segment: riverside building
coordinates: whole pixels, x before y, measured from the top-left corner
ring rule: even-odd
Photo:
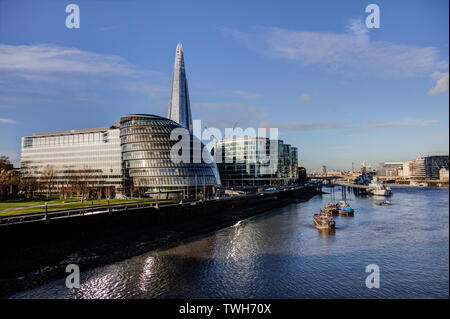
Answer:
[[[440,171],[442,168],[447,169],[449,168],[449,155],[438,155],[436,156],[429,156],[423,157],[419,156],[414,163],[414,172],[412,177],[418,179],[440,179]]]
[[[23,174],[36,177],[40,184],[40,191],[44,191],[49,187],[53,193],[69,188],[88,188],[97,192],[103,197],[123,197],[123,179],[122,160],[120,144],[120,131],[117,123],[109,127],[51,132],[45,133],[33,133],[32,136],[22,137],[21,162],[21,169]]]
[[[290,185],[298,182],[298,151],[296,147],[292,147],[288,144],[284,144],[282,140],[271,140],[267,138],[259,137],[246,137],[240,138],[226,139],[215,143],[214,150],[214,156],[219,172],[222,185],[227,187],[246,186]]]
[[[21,170],[25,175],[36,178],[43,192],[47,189],[54,193],[67,189],[77,189],[81,188],[96,192],[98,197],[146,196],[165,198],[204,198],[213,195],[216,187],[221,185],[220,178],[214,161],[205,161],[203,156],[195,157],[197,147],[201,152],[205,146],[192,135],[192,120],[182,45],[177,45],[169,106],[169,118],[146,114],[126,115],[120,118],[120,122],[108,127],[40,133],[36,133],[22,138],[21,159]],[[184,128],[188,135],[192,146],[190,160],[182,162],[172,162],[171,148],[178,142],[170,139],[172,130]]]
[[[436,155],[434,156],[419,156],[416,160],[412,160],[404,162],[388,162],[380,163],[377,169],[377,175],[382,176],[421,180],[431,180],[440,178],[440,169],[448,169],[449,165],[449,155]]]
[[[123,116],[120,121],[120,131],[122,154],[124,166],[125,177],[132,183],[133,187],[150,196],[166,198],[181,197],[207,198],[214,194],[215,188],[221,184],[217,168],[212,159],[208,162],[199,157],[194,154],[200,154],[205,146],[193,135],[189,133],[189,154],[186,161],[178,163],[174,159],[171,152],[178,140],[171,139],[171,132],[178,128],[183,128],[181,125],[169,119],[158,116],[137,114]]]

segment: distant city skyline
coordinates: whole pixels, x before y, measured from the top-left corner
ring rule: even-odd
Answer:
[[[363,161],[372,166],[384,161],[403,161],[415,159],[419,155],[449,154],[448,47],[448,1],[377,1],[381,14],[381,29],[367,29],[364,23],[366,1],[277,2],[231,1],[224,3],[174,1],[170,4],[141,1],[116,2],[74,1],[80,8],[80,29],[67,29],[65,7],[69,2],[45,1],[0,1],[0,143],[0,155],[8,155],[17,166],[20,159],[20,137],[30,133],[105,126],[117,121],[123,114],[144,113],[166,116],[170,98],[174,49],[179,42],[183,42],[193,120],[200,119],[207,127],[279,127],[279,138],[299,149],[299,161],[310,171],[319,171],[324,164],[329,170],[358,168]]]

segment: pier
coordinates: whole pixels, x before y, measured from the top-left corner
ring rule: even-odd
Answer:
[[[367,185],[360,185],[352,183],[339,181],[337,181],[333,184],[346,187],[350,188],[363,189],[369,189],[369,186]]]

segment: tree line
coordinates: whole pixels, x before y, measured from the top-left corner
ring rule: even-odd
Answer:
[[[100,186],[103,179],[101,170],[95,170],[85,166],[80,169],[61,172],[64,174],[60,174],[53,165],[47,165],[38,171],[23,162],[21,169],[14,168],[8,157],[4,156],[0,156],[0,199],[33,198],[39,195],[48,198],[52,195],[56,194],[65,199],[75,195],[84,198],[95,198],[99,199],[103,197],[110,198],[114,195],[113,187],[104,186]]]

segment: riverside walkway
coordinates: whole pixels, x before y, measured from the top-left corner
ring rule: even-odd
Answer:
[[[125,204],[124,203],[100,205],[95,205],[66,209],[35,212],[29,213],[15,214],[0,216],[0,228],[10,224],[36,222],[40,222],[45,221],[49,223],[51,219],[60,218],[66,218],[92,215],[97,214],[109,214],[139,210],[143,208],[147,208],[159,210],[161,207],[174,206],[182,206],[189,205],[193,206],[205,202],[234,200],[240,198],[252,197],[262,195],[276,195],[282,192],[299,190],[305,188],[305,186],[299,186],[273,191],[264,191],[247,194],[234,195],[230,196],[217,197],[209,199],[185,200],[176,202],[172,201],[150,202],[146,201],[142,201]]]

